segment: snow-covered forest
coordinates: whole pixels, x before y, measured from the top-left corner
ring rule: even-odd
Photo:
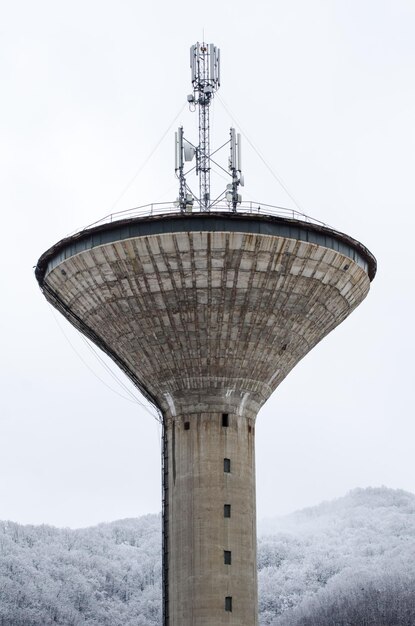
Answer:
[[[343,498],[295,513],[284,518],[259,523],[258,564],[261,626],[414,626],[415,619],[415,495],[402,491],[379,488],[355,490]],[[160,516],[150,515],[136,519],[129,519],[80,530],[58,529],[46,526],[24,526],[11,522],[0,522],[0,626],[47,626],[53,624],[68,626],[161,626],[161,589]]]

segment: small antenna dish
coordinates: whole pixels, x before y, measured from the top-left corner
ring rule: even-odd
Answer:
[[[195,155],[196,151],[194,147],[186,140],[185,139],[183,148],[184,152],[184,158],[186,162],[192,161]]]

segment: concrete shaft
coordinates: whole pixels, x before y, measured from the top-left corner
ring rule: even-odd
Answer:
[[[247,232],[200,231],[197,227],[167,232],[161,221],[158,233],[126,237],[107,232],[103,243],[68,241],[48,254],[40,281],[47,298],[72,322],[112,356],[144,392],[160,407],[164,418],[164,472],[165,626],[255,626],[257,619],[254,436],[256,412],[296,363],[363,300],[370,288],[367,266],[325,245],[284,236]]]
[[[228,414],[228,426],[222,426],[223,414],[206,412],[171,418],[166,425],[168,476],[165,495],[167,505],[165,509],[165,546],[168,565],[168,590],[165,607],[166,623],[170,625],[199,626],[245,625],[254,626],[258,623],[257,599],[254,421],[240,415]],[[232,612],[225,610],[226,597],[232,598]]]

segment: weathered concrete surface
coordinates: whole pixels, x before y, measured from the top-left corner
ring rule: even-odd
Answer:
[[[256,524],[254,440],[254,420],[247,420],[245,416],[229,415],[229,427],[222,427],[222,413],[194,413],[167,420],[167,429],[169,474],[166,495],[168,502],[167,544],[169,569],[169,581],[168,624],[190,626],[257,625]],[[232,596],[232,614],[224,610],[225,596]],[[231,551],[231,565],[224,564],[224,550]],[[231,460],[231,472],[224,472],[224,458]],[[224,504],[231,504],[230,519],[224,516]],[[189,421],[189,430],[183,427]]]
[[[254,439],[255,417],[260,407],[293,367],[306,353],[351,313],[369,291],[368,273],[351,259],[324,246],[283,237],[232,232],[203,232],[191,231],[142,236],[109,243],[79,252],[60,263],[44,277],[45,295],[55,306],[59,297],[59,308],[76,325],[92,330],[100,345],[117,355],[161,408],[165,420],[166,452],[166,543],[168,574],[167,626],[257,625]],[[232,565],[224,565],[224,549],[232,552]],[[232,473],[224,473],[223,458],[231,459]],[[225,596],[232,596],[232,612],[225,611]],[[231,504],[231,518],[224,518],[224,504]],[[229,413],[229,427],[222,426],[222,413]]]
[[[115,347],[116,351],[144,383],[166,415],[206,410],[211,404],[210,395],[217,398],[217,389],[224,389],[229,395],[222,409],[248,401],[257,410],[300,359],[359,304],[369,290],[369,280],[365,271],[343,255],[314,244],[269,236],[235,233],[202,233],[192,232],[142,237],[97,247],[67,259],[46,276],[45,281],[86,324],[95,330],[105,343]]]

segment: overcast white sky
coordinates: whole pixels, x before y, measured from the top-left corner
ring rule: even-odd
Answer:
[[[180,2],[18,0],[2,3],[0,11],[1,140],[2,260],[0,439],[0,519],[76,527],[160,510],[160,432],[157,423],[136,404],[122,398],[96,378],[125,396],[125,392],[105,371],[74,329],[47,304],[36,284],[32,269],[41,253],[63,236],[111,212],[150,202],[176,199],[177,188],[174,176],[173,131],[182,122],[188,137],[196,139],[196,115],[184,110],[169,134],[122,198],[116,201],[180,110],[190,92],[189,47],[202,37],[222,48],[222,97],[240,124],[307,213],[361,240],[376,256],[380,267],[367,300],[297,366],[260,412],[257,429],[257,498],[259,518],[281,514],[342,495],[350,488],[381,485],[415,491],[414,332],[414,273],[413,266],[415,139],[415,2],[411,0],[284,0]],[[245,141],[243,156],[245,179],[244,198],[293,207],[292,202]],[[213,103],[214,144],[226,142],[230,118],[218,99]]]

